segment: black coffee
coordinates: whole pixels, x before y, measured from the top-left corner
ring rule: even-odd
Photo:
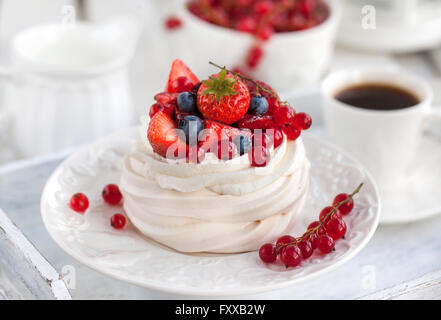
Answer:
[[[419,103],[419,99],[412,93],[404,89],[390,85],[384,84],[362,84],[343,89],[335,95],[336,99],[346,104],[361,108],[375,110],[393,110],[411,107]]]

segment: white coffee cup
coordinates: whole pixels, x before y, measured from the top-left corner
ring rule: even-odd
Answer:
[[[441,112],[431,108],[433,93],[432,89],[426,82],[411,74],[399,69],[372,68],[366,69],[357,69],[343,70],[332,73],[326,77],[322,84],[323,104],[327,137],[338,146],[351,153],[364,163],[376,180],[381,190],[391,189],[404,183],[406,174],[416,156],[416,151],[421,139],[426,121],[432,119],[441,119]],[[415,95],[420,103],[410,107],[392,110],[373,110],[352,106],[339,101],[335,97],[338,92],[351,86],[372,83],[390,85],[403,89]]]

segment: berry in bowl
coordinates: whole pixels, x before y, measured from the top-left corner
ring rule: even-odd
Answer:
[[[326,0],[245,0],[225,2],[221,1],[191,0],[182,4],[175,19],[179,19],[181,23],[179,28],[169,29],[170,53],[178,54],[191,65],[197,74],[209,74],[209,70],[200,58],[209,58],[230,66],[235,70],[270,83],[279,91],[287,91],[295,87],[315,82],[326,68],[331,57],[336,30],[341,15],[339,2]]]
[[[309,163],[300,134],[312,125],[309,115],[295,111],[289,103],[281,100],[275,90],[265,83],[249,78],[211,62],[218,72],[201,81],[182,61],[177,59],[173,62],[165,91],[155,95],[155,101],[147,115],[143,116],[139,139],[130,153],[125,157],[120,186],[124,201],[124,209],[131,222],[144,234],[162,244],[182,252],[199,252],[230,253],[257,250],[262,242],[272,241],[293,227],[304,206],[309,184]]]

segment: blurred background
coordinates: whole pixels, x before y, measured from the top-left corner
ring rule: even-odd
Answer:
[[[98,138],[118,129],[138,123],[139,116],[148,111],[154,94],[164,90],[171,61],[175,58],[182,58],[201,79],[215,71],[207,63],[211,60],[265,81],[288,97],[316,92],[321,78],[331,70],[354,66],[379,65],[391,65],[410,70],[429,80],[436,92],[440,92],[441,62],[441,0],[292,0],[263,1],[243,0],[231,1],[211,0],[195,1],[173,0],[2,0],[0,6],[0,164],[65,151]],[[286,12],[281,10],[269,29],[240,14],[226,14],[223,6],[238,6],[263,15],[269,6],[283,2],[296,3],[297,9]],[[211,11],[205,6],[214,6]]]

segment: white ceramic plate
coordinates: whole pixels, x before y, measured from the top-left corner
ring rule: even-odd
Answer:
[[[333,147],[317,139],[303,135],[308,156],[312,164],[310,192],[304,212],[292,234],[300,235],[309,223],[316,219],[321,208],[331,203],[335,195],[341,192],[351,192],[361,182],[366,183],[355,201],[356,205],[353,213],[345,218],[348,228],[347,236],[337,242],[336,251],[328,255],[315,254],[296,268],[285,270],[281,263],[266,265],[260,261],[257,252],[237,254],[182,254],[160,245],[143,236],[130,224],[123,230],[113,230],[109,224],[109,218],[114,212],[122,211],[121,207],[110,207],[103,202],[100,194],[103,186],[109,183],[118,183],[123,157],[137,137],[137,130],[133,128],[113,135],[87,146],[64,161],[49,179],[43,193],[41,203],[42,218],[49,233],[62,249],[84,264],[109,276],[141,286],[179,294],[205,296],[226,296],[258,293],[292,285],[311,279],[334,269],[355,256],[367,243],[375,232],[379,220],[380,204],[377,188],[371,178],[359,163]],[[91,205],[85,215],[74,213],[67,205],[72,194],[81,191],[88,195]]]

